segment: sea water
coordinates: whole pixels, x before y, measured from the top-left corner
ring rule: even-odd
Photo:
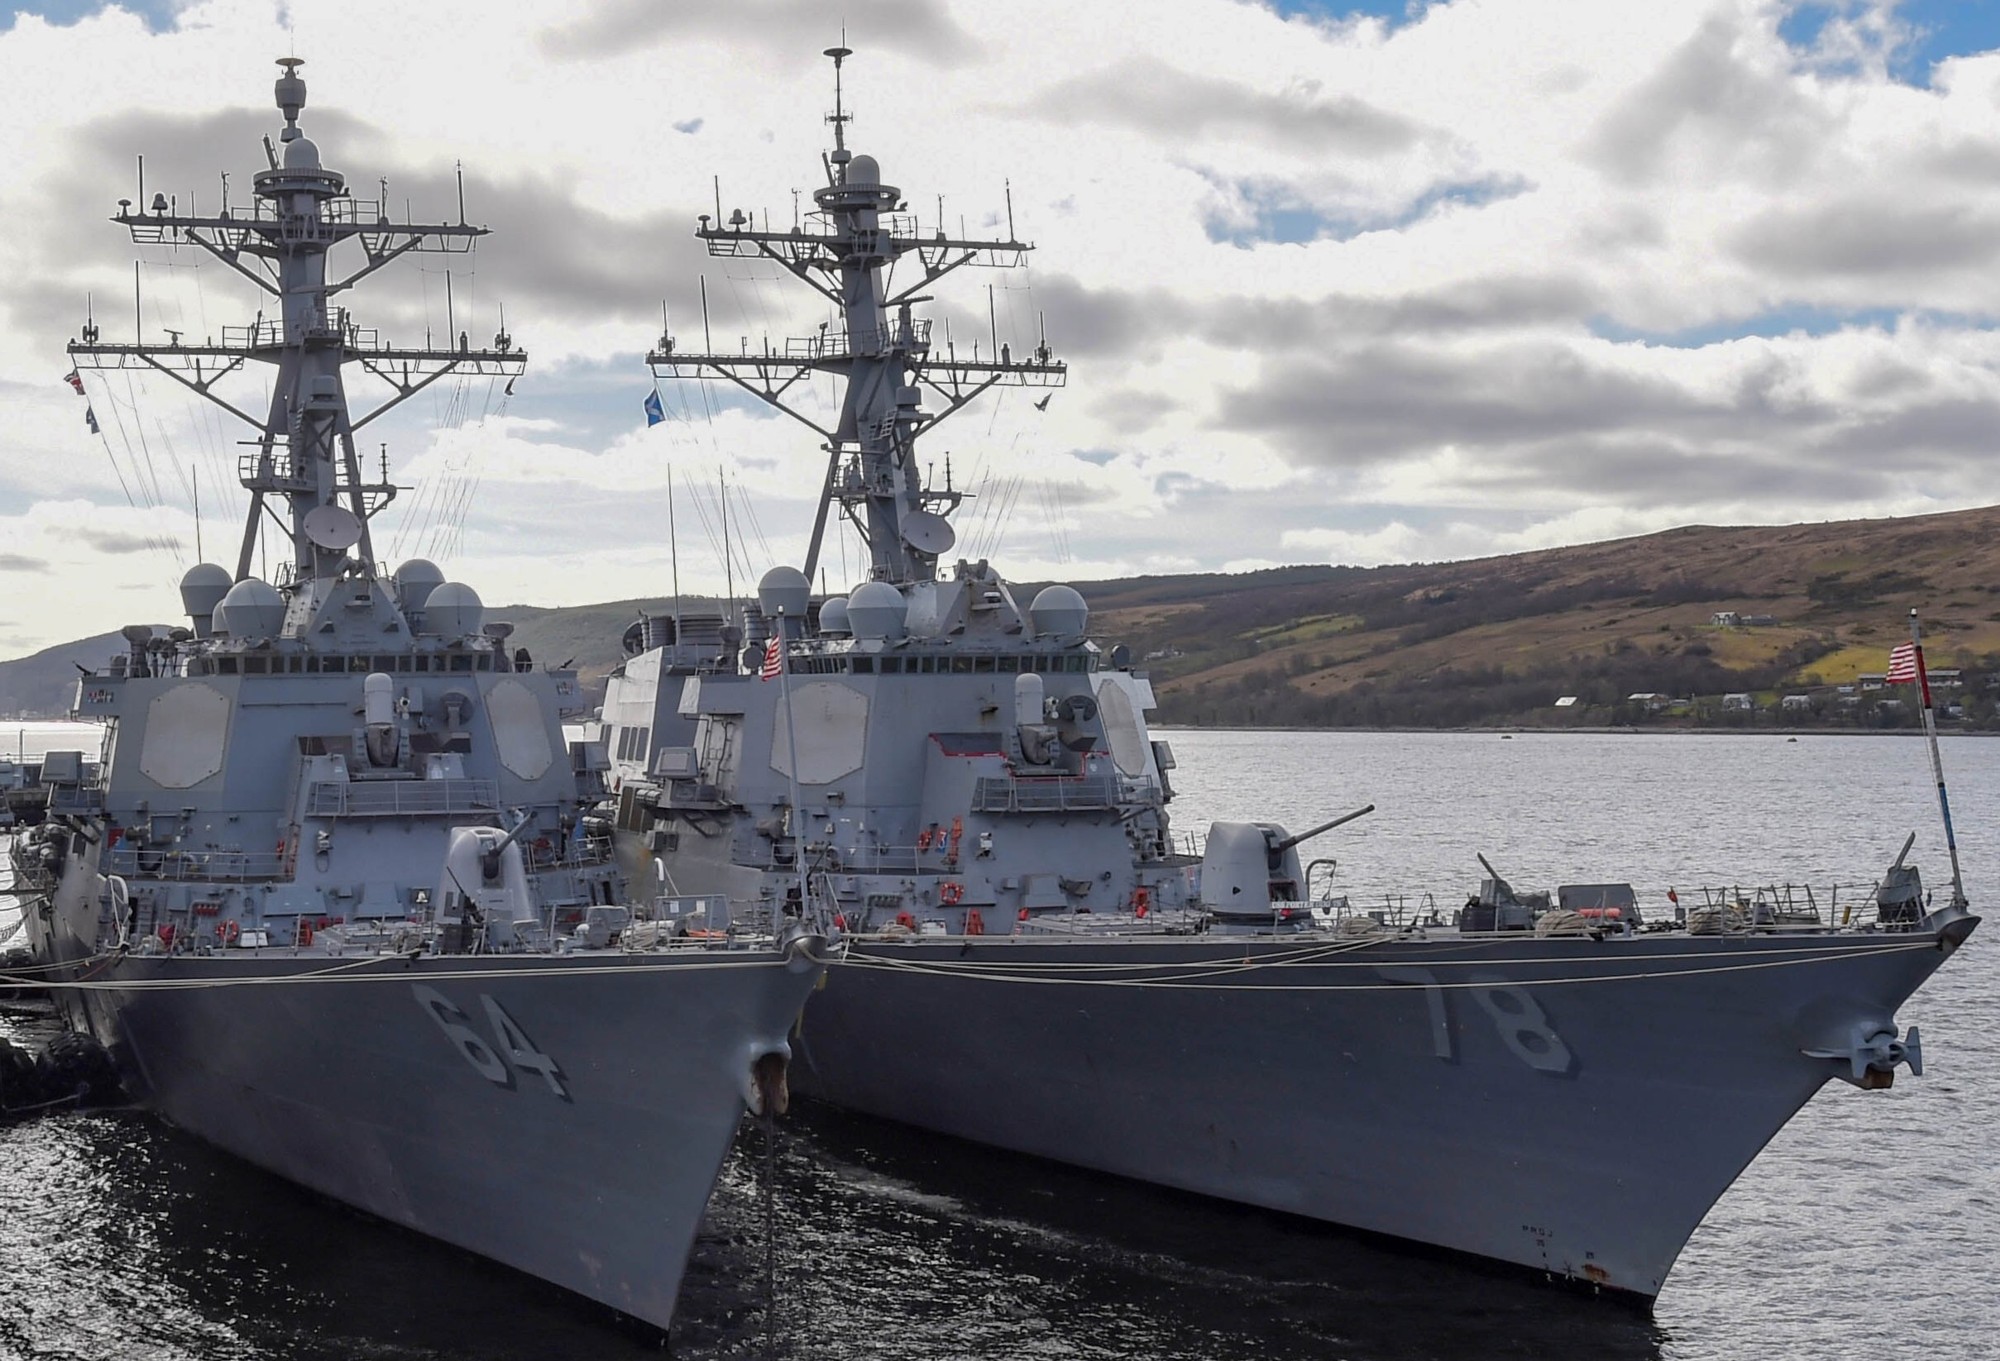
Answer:
[[[684,1358],[1345,1358],[1357,1361],[1519,1357],[1766,1361],[1781,1357],[1969,1361],[2000,1350],[2000,1147],[2000,980],[1988,927],[1901,1010],[1923,1029],[1927,1074],[1869,1094],[1832,1082],[1747,1170],[1691,1240],[1650,1317],[1467,1261],[1385,1244],[1284,1217],[1147,1188],[814,1108],[797,1109],[775,1137],[749,1122],[725,1171],[685,1283],[672,1354]],[[1632,882],[1648,914],[1710,886],[1811,886],[1821,907],[1857,905],[1907,837],[1933,891],[1950,891],[1934,778],[1922,740],[1907,736],[1175,732],[1176,829],[1200,832],[1212,818],[1274,820],[1297,830],[1372,802],[1377,811],[1302,847],[1322,881],[1361,907],[1456,906],[1484,874],[1477,853],[1522,891],[1568,882]],[[0,1358],[586,1358],[658,1355],[656,1343],[568,1295],[299,1191],[136,1112],[76,1114],[0,1128]],[[1942,744],[1968,894],[1977,910],[2000,899],[2000,742],[1950,737]],[[0,1031],[45,1033],[33,1018],[0,1013]]]

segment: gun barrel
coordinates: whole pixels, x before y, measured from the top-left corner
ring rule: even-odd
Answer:
[[[1898,869],[1902,868],[1904,861],[1914,842],[1916,834],[1913,830],[1908,836],[1892,865],[1892,869]]]
[[[1272,847],[1273,854],[1283,854],[1303,842],[1361,817],[1373,811],[1376,807],[1373,803],[1286,838]]]

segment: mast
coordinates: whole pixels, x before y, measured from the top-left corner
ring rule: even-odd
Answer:
[[[841,73],[849,48],[826,49],[835,67],[834,149],[825,157],[829,183],[812,194],[819,209],[792,231],[760,230],[742,209],[732,210],[726,222],[703,213],[695,235],[718,257],[764,257],[775,261],[838,307],[842,328],[740,354],[679,352],[668,335],[647,359],[657,377],[692,379],[712,374],[729,380],[820,434],[829,457],[803,571],[809,581],[816,575],[829,511],[837,505],[869,546],[870,578],[899,586],[936,579],[936,562],[955,539],[945,517],[964,500],[963,491],[926,486],[916,455],[917,438],[994,386],[1061,387],[1067,370],[1043,342],[1018,362],[1003,344],[988,358],[959,359],[947,344],[942,357],[932,353],[930,321],[912,314],[934,282],[964,265],[1018,268],[1033,245],[1010,238],[1001,242],[948,237],[941,228],[923,237],[898,188],[883,183],[875,158],[849,150]],[[834,428],[826,428],[789,402],[789,390],[816,372],[845,379],[843,406]],[[890,285],[891,271],[905,257],[914,257],[920,275],[898,290]],[[935,412],[920,409],[926,390],[942,404]]]
[[[1912,607],[1909,612],[1910,635],[1916,681],[1919,685],[1920,705],[1953,878],[1953,908],[1962,909],[1969,904],[1963,890],[1963,882],[1935,723],[1932,692],[1922,646],[1918,609]]]
[[[515,377],[526,359],[502,331],[492,349],[473,349],[462,332],[454,348],[388,346],[329,300],[406,253],[468,253],[486,228],[457,224],[390,223],[385,203],[352,198],[343,175],[323,167],[318,149],[297,124],[307,96],[298,58],[286,57],[274,91],[285,120],[282,157],[265,139],[267,166],[253,176],[255,203],[247,216],[232,213],[226,200],[216,216],[181,215],[160,192],[138,210],[121,198],[115,221],[128,228],[136,244],[196,245],[261,288],[271,301],[248,326],[223,327],[221,339],[191,345],[170,331],[165,345],[148,340],[140,326],[130,344],[105,342],[93,321],[67,349],[77,366],[98,369],[150,368],[162,372],[256,429],[252,451],[239,458],[238,477],[251,496],[233,579],[248,578],[262,517],[270,513],[292,548],[277,585],[316,601],[342,573],[378,576],[370,525],[398,492],[386,477],[366,482],[353,438],[357,430],[449,373]],[[276,366],[270,406],[261,420],[219,395],[214,385],[252,360]],[[394,394],[358,419],[351,414],[342,369],[352,363],[389,384]],[[345,277],[328,274],[329,251],[349,240],[360,241],[365,261]]]

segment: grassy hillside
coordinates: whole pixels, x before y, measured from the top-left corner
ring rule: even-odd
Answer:
[[[1798,721],[1896,722],[1912,717],[1841,704],[1836,687],[1886,667],[1890,647],[1906,638],[1908,609],[1921,609],[1930,664],[1978,673],[2000,671],[2000,507],[1926,517],[1766,528],[1692,527],[1607,543],[1441,565],[1295,569],[1233,577],[1143,579],[1079,585],[1094,606],[1093,631],[1128,643],[1152,670],[1168,721],[1221,725],[1252,724],[1453,726],[1500,722],[1757,721],[1720,708],[1723,693],[1751,691],[1764,706],[1787,694],[1807,694],[1815,707],[1789,716]],[[1976,720],[1990,711],[1977,674],[1969,674],[1965,705]],[[1626,699],[1639,692],[1698,702],[1655,711]],[[1718,612],[1770,617],[1771,623],[1729,628],[1712,622]],[[1563,694],[1579,697],[1571,710],[1552,708]]]
[[[1890,647],[1906,637],[1908,609],[1921,609],[1931,666],[1963,668],[1965,723],[1996,722],[1985,676],[2000,675],[2000,506],[1919,518],[1752,528],[1691,527],[1607,543],[1453,563],[1369,568],[1302,566],[1238,575],[1202,574],[1074,583],[1093,606],[1092,632],[1106,643],[1125,642],[1153,675],[1165,721],[1208,725],[1451,726],[1510,723],[1771,723],[1782,695],[1808,695],[1808,706],[1784,712],[1785,722],[1897,726],[1915,715],[1876,704],[1896,691],[1842,697],[1837,687],[1886,668]],[[509,606],[488,611],[517,625],[512,642],[550,665],[570,659],[594,685],[620,660],[619,637],[640,612],[665,612],[665,600],[646,599],[564,608]],[[0,665],[0,711],[62,712],[73,688],[73,660],[100,662],[117,647],[110,634]],[[1758,712],[1722,708],[1725,693],[1752,693]],[[1769,618],[1749,626],[1717,625],[1718,612]],[[1645,692],[1667,698],[1647,704],[1627,698]],[[1575,706],[1554,708],[1558,696],[1576,696]]]

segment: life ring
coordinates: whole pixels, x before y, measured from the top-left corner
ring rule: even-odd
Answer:
[[[982,914],[976,909],[969,909],[966,914],[963,933],[968,936],[984,935],[984,928]]]
[[[943,905],[954,905],[963,900],[964,887],[960,882],[947,880],[940,883],[938,889],[939,902]]]
[[[220,943],[229,944],[237,940],[240,935],[240,924],[233,920],[224,920],[217,923],[216,934]]]

